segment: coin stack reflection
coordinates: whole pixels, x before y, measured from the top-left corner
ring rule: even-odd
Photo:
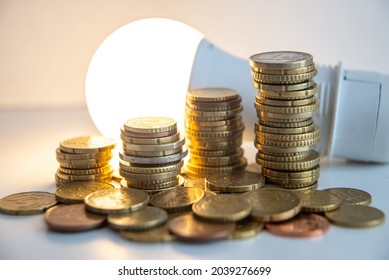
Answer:
[[[205,88],[188,91],[186,98],[185,117],[185,131],[190,157],[185,167],[185,171],[189,176],[196,177],[204,177],[210,174],[222,174],[229,173],[234,170],[243,170],[247,164],[243,149],[241,148],[244,126],[241,114],[243,110],[241,103],[241,97],[235,90],[224,88]]]
[[[114,140],[99,136],[81,136],[79,137],[70,138],[60,142],[60,146],[56,150],[56,157],[59,167],[55,175],[56,185],[61,186],[77,181],[100,181],[107,182],[111,181],[113,170],[110,161],[112,158],[112,151],[116,144]]]
[[[166,190],[182,184],[180,175],[183,161],[188,152],[185,146],[185,137],[178,131],[176,121],[170,118],[162,117],[141,117],[132,119],[124,123],[121,130],[121,138],[123,142],[123,150],[119,155],[120,159],[119,166],[119,170],[120,174],[123,178],[121,186],[139,189],[143,190],[152,195],[162,190]]]
[[[319,107],[319,101],[316,97],[318,86],[313,79],[317,73],[312,55],[300,52],[280,51],[255,54],[250,57],[249,63],[252,68],[253,86],[258,89],[254,104],[258,118],[255,124],[255,145],[258,150],[255,161],[262,166],[262,170],[267,182],[291,189],[316,189],[320,170],[319,164],[321,156],[314,149],[315,144],[319,141],[320,131],[313,121],[313,117],[317,114]]]

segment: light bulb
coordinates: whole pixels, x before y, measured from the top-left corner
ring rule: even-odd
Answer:
[[[253,141],[256,116],[254,105],[256,90],[252,85],[252,80],[248,58],[240,58],[229,54],[209,42],[200,32],[189,26],[177,21],[161,18],[149,18],[135,21],[121,27],[108,36],[97,49],[90,63],[86,79],[86,101],[91,118],[102,135],[116,139],[120,144],[120,128],[125,121],[132,118],[144,116],[163,116],[175,119],[181,131],[184,127],[184,114],[186,93],[188,89],[211,87],[225,87],[237,90],[242,97],[243,117],[246,128],[243,137],[243,141]],[[321,140],[317,147],[323,156],[344,158],[365,161],[389,162],[389,80],[389,76],[374,73],[344,70],[340,64],[334,67],[317,66],[319,75],[314,79],[320,86],[318,97],[321,102],[321,108],[316,120],[321,130]]]

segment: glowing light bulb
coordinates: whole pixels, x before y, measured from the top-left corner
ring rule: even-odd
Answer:
[[[131,118],[145,116],[160,116],[171,117],[177,121],[179,129],[183,131],[185,101],[187,89],[207,87],[225,87],[237,90],[242,97],[243,119],[246,128],[242,140],[253,142],[254,136],[254,126],[256,114],[253,104],[256,92],[252,85],[248,60],[233,56],[216,47],[204,38],[203,34],[188,25],[170,19],[158,18],[149,18],[132,22],[119,28],[104,40],[95,53],[90,63],[86,79],[86,101],[91,118],[102,135],[116,139],[120,145],[120,128],[125,121]],[[375,73],[345,70],[340,64],[335,67],[317,66],[319,75],[314,79],[320,86],[318,97],[321,103],[320,113],[316,120],[321,130],[321,140],[316,150],[320,151],[323,156],[336,157],[367,161],[389,162],[389,76]]]

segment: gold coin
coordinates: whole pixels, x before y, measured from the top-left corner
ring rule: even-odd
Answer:
[[[162,137],[148,138],[141,138],[126,136],[124,131],[120,136],[123,142],[127,144],[131,144],[150,145],[157,145],[170,143],[175,142],[179,140],[181,135],[180,132],[178,132],[169,136]]]
[[[91,181],[87,181],[83,182],[74,182],[70,183],[65,186],[59,186],[55,191],[55,196],[56,200],[62,203],[67,204],[79,203],[83,203],[86,196],[98,190],[107,189],[112,189],[115,187],[108,183],[103,182]]]
[[[149,196],[145,192],[138,190],[128,188],[124,189],[105,189],[94,192],[85,197],[84,203],[85,203],[87,210],[97,213],[106,214],[118,214],[131,212],[139,210],[147,206],[149,202]]]
[[[314,83],[310,87],[302,89],[290,91],[269,90],[261,89],[259,91],[259,95],[266,98],[279,99],[293,100],[298,99],[303,99],[311,97],[317,94],[319,88],[318,84]]]
[[[192,205],[192,210],[196,216],[209,221],[222,222],[235,222],[243,219],[250,215],[252,208],[250,202],[244,198],[240,196],[229,194],[220,194],[216,196],[208,196],[202,199],[196,203]]]
[[[120,235],[125,239],[143,243],[152,243],[165,242],[169,242],[176,239],[176,238],[177,237],[170,233],[166,223],[164,225],[154,228],[146,230],[140,231],[126,231],[124,230],[120,231]]]
[[[184,145],[182,148],[182,152],[169,155],[161,156],[154,156],[150,157],[140,156],[132,156],[121,153],[119,153],[119,157],[124,161],[131,162],[129,163],[136,164],[141,164],[158,165],[167,164],[180,161],[181,160],[188,155],[188,151]]]
[[[55,205],[57,202],[53,193],[37,191],[32,191],[28,192],[22,192],[9,195],[4,197],[0,199],[0,212],[10,215],[31,215],[44,213],[47,209]]]
[[[292,155],[286,156],[279,156],[262,153],[263,152],[259,151],[257,153],[257,157],[263,160],[273,162],[287,162],[300,161],[305,159],[308,157],[309,153],[296,153],[295,155],[291,156]]]
[[[340,200],[341,205],[368,205],[372,202],[372,198],[370,194],[369,193],[359,189],[349,188],[337,187],[339,188],[328,188],[323,190],[323,191],[327,191],[337,196]]]
[[[303,146],[285,147],[267,145],[263,145],[259,143],[255,142],[255,147],[263,153],[268,154],[279,156],[291,156],[295,155],[299,153],[309,153],[315,146],[314,144],[310,145]],[[262,161],[261,159],[257,157],[256,159],[258,164],[263,165],[257,161]],[[272,145],[275,142],[273,141]]]
[[[184,163],[183,161],[176,162],[169,164],[157,166],[148,166],[150,165],[143,166],[139,166],[139,165],[135,166],[125,161],[119,161],[119,166],[122,171],[131,172],[129,173],[145,174],[149,174],[162,173],[169,172],[177,170],[181,170],[182,167]]]
[[[197,89],[191,90],[188,91],[186,96],[187,100],[201,102],[219,102],[230,101],[235,99],[239,97],[239,95],[234,89],[222,88],[205,88],[201,89]]]
[[[331,211],[336,209],[339,208],[340,204],[340,199],[335,195],[329,192],[326,192],[318,190],[311,190],[313,191],[305,192],[301,193],[300,197],[302,201],[302,210],[306,212],[322,212]]]
[[[105,152],[91,153],[78,154],[74,153],[66,153],[61,151],[59,147],[56,150],[56,157],[57,159],[70,160],[77,160],[100,159],[105,158],[111,156],[111,150],[103,151]]]
[[[315,98],[313,103],[307,104],[308,105],[294,106],[274,106],[257,103],[255,103],[255,108],[258,110],[265,112],[275,113],[280,114],[301,114],[309,112],[313,112],[319,109],[320,105],[320,101],[316,98]]]
[[[234,129],[225,131],[215,131],[207,132],[199,131],[195,131],[187,129],[185,133],[189,140],[190,139],[194,140],[199,139],[200,141],[204,141],[210,139],[211,139],[211,141],[218,141],[218,139],[220,139],[234,137],[238,135],[242,135],[244,128],[244,127],[245,126]],[[213,140],[213,139],[217,138],[217,140]]]
[[[201,128],[220,127],[229,126],[243,123],[242,115],[237,115],[237,116],[225,120],[215,121],[196,121],[188,119],[185,119],[185,125],[189,128],[197,129],[201,130]]]
[[[195,141],[187,140],[188,145],[187,146],[191,151],[195,150],[210,151],[230,149],[236,149],[240,147],[242,143],[242,138],[240,135],[235,139],[218,142],[202,141]]]
[[[195,165],[191,164],[189,160],[185,167],[189,172],[193,173],[202,174],[206,174],[221,173],[230,173],[231,171],[238,170],[243,170],[247,165],[247,160],[245,157],[241,158],[240,162],[236,164],[228,166],[216,167],[208,167]]]
[[[252,70],[259,73],[271,74],[278,75],[289,75],[302,74],[307,73],[312,71],[316,68],[314,63],[311,64],[311,65],[303,67],[290,69],[275,69],[263,68],[259,68],[252,66]]]
[[[83,175],[75,174],[70,174],[62,173],[58,168],[57,172],[57,176],[62,179],[64,180],[75,181],[97,180],[109,178],[112,178],[113,170],[111,167],[109,170],[102,173],[92,174]]]
[[[298,141],[302,141],[306,140],[313,139],[320,137],[320,129],[316,126],[313,131],[303,133],[293,134],[278,134],[262,132],[256,133],[256,139],[258,142],[266,140],[283,141],[293,142]]]
[[[181,153],[183,151],[183,147],[182,146],[174,149],[169,150],[153,151],[138,151],[131,149],[129,149],[123,146],[123,152],[128,156],[148,157],[160,157],[172,155]]]
[[[82,170],[89,169],[93,169],[105,167],[110,164],[108,163],[110,162],[102,162],[90,164],[82,164],[84,163],[78,164],[76,161],[74,164],[60,163],[59,162],[59,167],[62,168],[73,169]]]
[[[269,127],[278,128],[295,128],[304,127],[309,125],[314,124],[314,122],[312,118],[308,118],[304,120],[299,122],[292,122],[278,121],[276,122],[270,121],[266,119],[259,119],[259,124],[264,125]]]
[[[177,177],[164,180],[155,182],[151,181],[151,182],[143,180],[141,181],[134,181],[126,179],[121,180],[120,184],[123,187],[133,188],[143,190],[147,192],[148,191],[153,191],[160,190],[158,191],[166,190],[170,188],[183,185],[184,181],[183,177],[179,175]]]
[[[162,182],[161,180],[167,179],[175,177],[181,173],[181,169],[176,169],[178,170],[173,170],[168,172],[151,174],[141,174],[128,172],[121,170],[119,171],[120,175],[127,179],[134,181],[154,181],[155,183]]]
[[[370,227],[379,225],[383,223],[385,219],[385,214],[380,210],[376,208],[370,206],[364,205],[341,205],[337,210],[333,211],[326,211],[325,215],[331,222],[340,226],[349,227],[360,227],[358,228],[366,227]]]
[[[101,164],[103,163],[108,164],[109,162],[112,158],[113,157],[112,154],[109,155],[103,158],[97,159],[58,159],[57,157],[57,161],[60,165],[75,166],[81,166],[90,165]]]
[[[69,153],[83,154],[85,153],[89,154],[94,153],[105,152],[114,148],[116,144],[115,140],[100,136],[80,136],[64,140],[60,142],[60,149],[62,152]]]
[[[175,212],[184,211],[188,209],[195,203],[202,199],[204,196],[204,192],[201,188],[193,187],[192,188],[186,187],[176,187],[174,189],[159,193],[152,197],[151,202],[153,206],[161,208],[169,212]]]
[[[109,164],[99,168],[83,169],[73,169],[65,168],[60,166],[58,169],[60,172],[65,174],[72,175],[91,175],[104,173],[109,172],[112,168],[113,167]]]
[[[279,134],[283,135],[284,134],[288,135],[293,134],[298,134],[307,133],[312,131],[316,128],[318,128],[313,122],[310,124],[306,126],[298,127],[287,128],[283,127],[276,127],[266,126],[261,124],[257,121],[255,124],[255,129],[254,131],[255,135],[260,135],[260,133],[266,133]]]
[[[214,118],[221,117],[230,118],[233,116],[235,116],[243,111],[243,106],[239,106],[239,107],[233,109],[222,111],[206,111],[194,110],[187,107],[185,109],[185,113],[190,116],[197,117]]]
[[[311,107],[309,108],[313,110],[304,113],[288,114],[280,113],[276,113],[265,111],[263,111],[257,110],[257,117],[268,121],[273,121],[294,122],[301,122],[305,120],[313,117],[318,114],[319,110],[319,106],[315,107]]]
[[[275,170],[264,168],[262,173],[266,176],[288,179],[296,179],[310,177],[318,175],[320,172],[320,165],[318,165],[309,170],[303,171],[285,171]]]
[[[251,71],[251,75],[254,80],[261,83],[278,84],[294,84],[304,82],[313,79],[317,74],[317,69],[314,69],[313,71],[300,74],[270,74],[260,73],[255,71]]]
[[[219,102],[213,102],[205,101],[207,102],[202,101],[202,102],[197,101],[193,101],[189,99],[187,99],[186,104],[186,106],[193,110],[214,111],[221,111],[230,110],[240,106],[242,100],[240,96],[238,96],[238,97],[232,100]]]
[[[234,230],[229,237],[229,239],[239,239],[248,238],[252,237],[256,235],[263,229],[264,225],[264,223],[260,221],[257,221],[251,218],[252,217],[248,217],[244,219],[237,222]]]
[[[254,106],[255,108],[259,108],[260,105],[276,106],[283,107],[292,106],[290,107],[302,106],[306,105],[311,104],[315,101],[316,97],[314,96],[302,99],[294,99],[290,100],[286,99],[272,99],[263,97],[259,94],[260,95],[257,94],[255,99]]]
[[[214,191],[227,192],[244,192],[260,188],[264,185],[264,178],[261,174],[253,173],[245,171],[241,171],[239,172],[237,171],[230,174],[220,175],[222,174],[214,174],[210,175],[205,178],[205,183],[208,188]]]
[[[137,133],[141,133],[152,134],[165,132],[176,131],[177,129],[177,122],[173,119],[165,117],[153,116],[148,117],[141,117],[135,118],[128,120],[124,123],[124,129],[129,132]]]
[[[122,230],[145,230],[157,227],[163,224],[167,221],[168,217],[167,212],[160,208],[150,206],[146,206],[146,207],[138,211],[133,212],[129,213],[114,215],[112,214],[108,216],[107,220],[109,225],[110,226],[115,229]]]
[[[290,51],[274,51],[270,52],[266,52],[255,54],[249,57],[249,62],[250,66],[261,69],[292,69],[310,66],[313,64],[313,56],[310,54],[302,52]]]
[[[277,184],[287,189],[303,188],[309,186],[315,182],[319,179],[319,173],[316,173],[314,176],[302,178],[292,179],[279,178],[277,177],[266,176],[266,181],[270,183]]]
[[[161,151],[159,152],[170,150],[175,150],[182,147],[185,143],[185,137],[181,135],[179,139],[179,140],[173,142],[161,144],[135,144],[123,143],[123,147],[125,150],[141,152],[154,152]]]
[[[298,195],[290,191],[282,189],[274,188],[262,188],[254,190],[245,193],[241,195],[245,199],[249,200],[253,208],[251,215],[254,219],[265,222],[274,221],[283,221],[291,218],[300,212],[302,204],[300,199]]]
[[[266,84],[258,82],[254,80],[252,81],[253,87],[254,87],[260,90],[273,91],[277,91],[277,92],[281,91],[285,92],[306,90],[313,86],[314,84],[313,80],[302,82],[304,83],[290,84]]]
[[[244,129],[244,125],[243,122],[237,122],[237,123],[226,126],[212,126],[208,127],[192,125],[191,124],[187,125],[185,125],[185,129],[186,131],[190,131],[194,133],[203,132],[220,132],[238,129]]]
[[[264,145],[278,147],[283,147],[287,148],[296,147],[308,146],[315,145],[320,139],[319,135],[318,137],[303,140],[299,140],[291,141],[293,140],[285,141],[278,141],[270,139],[263,139],[256,137],[256,143],[258,143]]]
[[[217,150],[201,150],[191,146],[189,149],[190,157],[222,157],[236,154],[240,154],[244,153],[244,150],[243,149],[239,147],[235,147]]]
[[[308,157],[304,159],[299,161],[281,162],[273,162],[261,159],[261,158],[256,157],[256,162],[265,168],[279,170],[298,171],[302,171],[311,169],[316,166],[319,165],[320,161],[320,154],[314,150],[310,150]]]
[[[243,148],[242,151],[238,153],[226,156],[212,157],[207,157],[205,156],[199,157],[191,155],[190,160],[191,164],[203,166],[215,166],[213,167],[220,166],[232,165],[239,162],[243,156]]]

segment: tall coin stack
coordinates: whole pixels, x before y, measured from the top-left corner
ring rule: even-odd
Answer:
[[[184,157],[189,153],[185,146],[185,137],[178,131],[176,121],[170,118],[162,117],[140,117],[126,121],[121,129],[121,138],[123,142],[123,150],[119,155],[120,159],[119,166],[119,173],[123,177],[122,186],[144,190],[150,194],[171,188],[179,185],[179,180]]]
[[[314,150],[315,144],[319,142],[320,132],[319,127],[315,125],[313,118],[319,109],[319,101],[316,97],[318,86],[313,79],[318,74],[311,54],[299,52],[281,51],[255,54],[250,57],[249,62],[252,68],[253,86],[258,89],[254,104],[258,118],[255,124],[255,145],[258,150],[256,161],[261,167],[267,183],[276,184],[289,189],[312,189],[317,188],[320,169],[320,154]]]
[[[247,164],[247,160],[244,156],[244,152],[241,147],[244,124],[242,120],[242,114],[243,108],[240,95],[234,89],[220,88],[205,88],[188,91],[186,98],[185,117],[185,131],[190,157],[185,167],[185,171],[189,176],[196,177],[205,177],[210,174],[222,174],[229,173],[234,170],[243,170]]]
[[[61,141],[59,146],[56,150],[56,158],[59,164],[59,167],[55,175],[56,185],[59,186],[64,185],[76,181],[89,181],[93,180],[111,182],[113,171],[110,161],[112,158],[112,149],[116,146],[115,140],[99,136],[79,136]]]

